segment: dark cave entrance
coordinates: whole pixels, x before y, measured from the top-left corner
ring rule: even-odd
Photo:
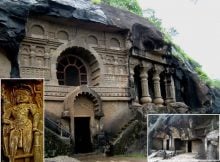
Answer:
[[[75,153],[85,153],[92,152],[91,133],[90,135],[90,117],[76,117],[74,118],[75,132]]]
[[[140,73],[140,66],[136,66],[134,69],[134,82],[135,94],[138,98],[139,103],[142,96],[141,82]]]
[[[192,141],[188,141],[188,152],[192,152]]]
[[[169,139],[167,139],[166,146],[166,150],[169,150]]]
[[[175,146],[175,150],[185,150],[185,142],[180,139],[176,138],[178,139],[175,139],[175,144],[174,142]]]

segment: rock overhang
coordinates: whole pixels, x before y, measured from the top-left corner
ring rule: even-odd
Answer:
[[[31,15],[46,16],[50,16],[58,18],[63,18],[68,19],[74,21],[77,19],[82,21],[101,24],[101,25],[118,29],[118,31],[128,31],[133,32],[138,23],[144,28],[145,28],[149,35],[151,40],[155,40],[158,41],[163,42],[163,38],[161,33],[152,25],[144,18],[129,12],[106,5],[103,4],[99,5],[95,5],[91,2],[87,0],[30,0],[32,1],[22,0],[17,1],[9,0],[2,0],[0,3],[0,15],[2,15],[0,18],[1,32],[5,31],[6,39],[15,38],[18,42],[22,40],[24,36],[25,32],[25,25],[27,18]],[[1,34],[0,38],[2,38]],[[4,41],[3,39],[0,41]]]

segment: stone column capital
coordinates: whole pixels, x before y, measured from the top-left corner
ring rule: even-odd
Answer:
[[[154,63],[153,67],[153,71],[154,73],[159,75],[161,72],[165,70],[165,68],[164,67],[160,65],[155,65]]]
[[[142,61],[140,65],[140,67],[146,70],[147,72],[151,69],[153,65],[151,63]]]
[[[140,72],[140,77],[141,79],[148,78],[148,75],[146,67],[141,67]]]
[[[169,75],[173,75],[175,71],[176,70],[172,67],[165,67],[165,74],[169,76]]]

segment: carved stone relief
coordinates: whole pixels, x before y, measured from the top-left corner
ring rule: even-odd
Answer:
[[[114,49],[120,49],[120,41],[116,38],[112,38],[110,41],[110,47]]]
[[[15,162],[37,162],[35,161],[43,162],[43,123],[43,80],[28,80],[18,79],[14,80],[6,79],[2,81],[1,89],[2,99],[2,140],[3,157],[4,161]]]
[[[40,78],[44,78],[49,81],[53,75],[50,72],[54,73],[54,70],[50,68],[57,63],[56,62],[52,62],[53,54],[61,45],[65,45],[66,43],[70,43],[76,39],[79,44],[88,44],[94,48],[97,53],[102,58],[104,63],[106,64],[106,69],[105,67],[102,75],[107,74],[111,74],[115,76],[105,76],[111,86],[115,85],[115,82],[120,85],[126,86],[128,81],[127,82],[126,78],[128,74],[127,65],[127,53],[124,49],[124,40],[123,35],[119,34],[96,31],[84,28],[78,28],[70,23],[65,26],[59,22],[52,21],[48,21],[44,19],[38,19],[31,17],[27,23],[27,36],[21,45],[20,56],[20,65],[21,77],[27,78],[34,77]],[[93,85],[96,85],[96,81],[98,84],[98,79],[96,79],[97,68],[94,66],[95,68],[91,67],[93,76],[95,76],[90,79],[95,80]],[[42,37],[35,36],[39,33]],[[124,84],[122,82],[125,80]]]
[[[44,78],[47,80],[51,79],[50,78],[50,68],[49,64],[50,60],[50,56],[48,56],[48,53],[45,53],[46,49],[45,48],[47,47],[43,46],[36,45],[29,43],[27,44],[23,44],[21,45],[20,58],[20,67],[21,77],[26,78],[34,78],[32,77],[39,78]]]
[[[89,35],[87,39],[87,43],[94,46],[98,46],[98,38],[97,40],[96,36],[92,35]]]
[[[61,40],[69,40],[69,34],[65,31],[58,31],[57,34],[57,38]]]
[[[44,28],[40,25],[37,24],[32,26],[31,25],[30,32],[31,33],[35,35],[42,35],[42,37],[45,33]]]

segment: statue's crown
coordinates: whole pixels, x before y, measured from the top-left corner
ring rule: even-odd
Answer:
[[[30,96],[31,95],[31,91],[30,87],[25,85],[20,85],[22,86],[17,87],[14,92],[15,96],[20,95],[29,95]]]

